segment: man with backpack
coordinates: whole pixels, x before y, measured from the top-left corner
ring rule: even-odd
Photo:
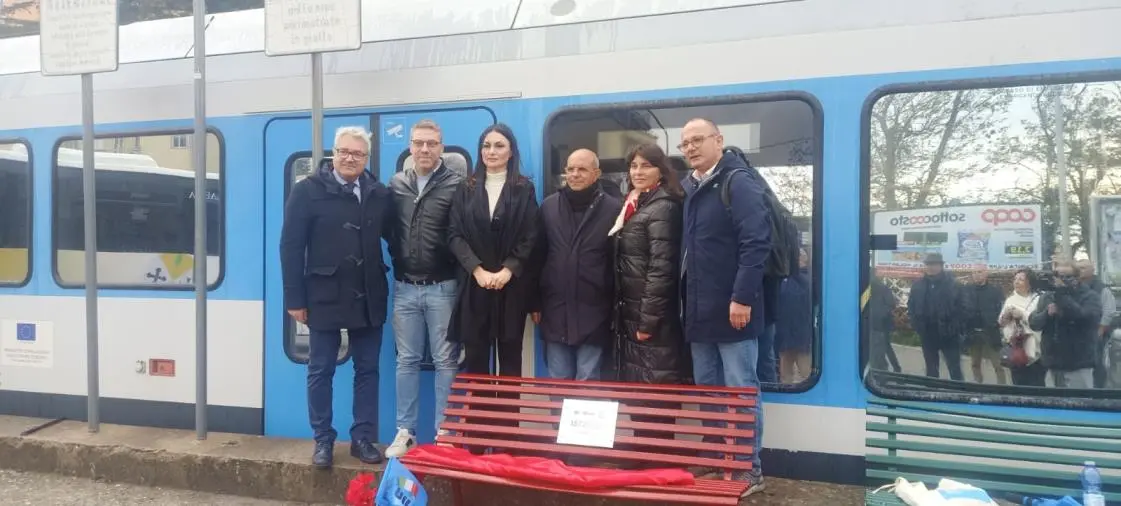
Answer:
[[[774,269],[772,241],[772,214],[762,179],[739,154],[732,151],[725,152],[721,132],[712,121],[700,118],[689,121],[683,128],[679,148],[693,169],[683,185],[686,191],[682,245],[682,302],[685,336],[691,347],[696,384],[737,387],[759,387],[757,368],[759,338],[764,330],[764,280],[768,267]],[[736,459],[751,460],[753,470],[735,473],[734,478],[749,483],[744,496],[763,490],[764,486],[759,454],[763,430],[761,402],[752,410],[756,418],[753,456],[736,455]]]

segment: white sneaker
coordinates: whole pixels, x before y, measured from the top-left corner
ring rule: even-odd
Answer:
[[[450,431],[443,429],[439,429],[437,432],[436,442],[437,446],[451,447],[452,445],[449,443],[439,443],[441,437],[451,435]]]
[[[416,445],[416,437],[407,429],[400,428],[397,432],[396,436],[390,446],[386,449],[385,453],[386,457],[395,458],[399,458],[405,455],[409,449]]]

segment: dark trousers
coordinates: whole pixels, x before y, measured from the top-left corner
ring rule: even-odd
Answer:
[[[464,345],[465,354],[464,365],[465,372],[476,374],[491,374],[490,362],[494,348],[497,347],[498,356],[497,365],[500,376],[522,376],[522,340],[520,335],[515,341],[493,341],[486,343],[468,343]]]
[[[362,440],[375,441],[374,429],[378,412],[379,361],[382,338],[382,326],[348,329],[349,351],[354,365],[353,422],[350,431],[351,441]],[[341,332],[337,330],[311,330],[307,380],[309,421],[314,432],[314,441],[333,443],[338,435],[332,425],[333,381],[341,343]]]
[[[1037,361],[1029,366],[1010,368],[1011,378],[1013,384],[1023,386],[1031,386],[1046,387],[1046,376],[1047,370],[1043,365],[1041,361]]]
[[[940,374],[939,363],[939,352],[946,361],[950,379],[962,382],[964,378],[961,365],[961,343],[957,336],[945,336],[937,334],[921,335],[922,351],[925,363],[927,377],[939,378]]]

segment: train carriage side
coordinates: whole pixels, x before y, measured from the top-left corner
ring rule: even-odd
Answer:
[[[884,162],[878,156],[884,129],[870,120],[889,104],[917,104],[908,132],[938,122],[960,90],[996,90],[1008,86],[1083,86],[1106,98],[1121,77],[1121,47],[1107,35],[1121,18],[1121,10],[1108,2],[1077,1],[1061,8],[1040,1],[972,10],[961,1],[938,11],[914,3],[858,0],[848,7],[809,1],[504,32],[373,43],[356,52],[328,56],[326,147],[336,126],[360,123],[376,133],[371,168],[384,182],[408,162],[403,137],[415,120],[428,116],[444,124],[451,162],[471,167],[478,131],[497,119],[513,126],[541,197],[557,189],[564,157],[576,147],[593,147],[602,157],[606,178],[622,179],[622,153],[635,142],[658,142],[672,154],[685,119],[707,116],[721,124],[728,143],[743,147],[802,223],[812,289],[812,366],[807,372],[764,385],[764,456],[768,474],[851,483],[862,479],[864,399],[869,394],[980,404],[985,409],[1030,412],[1059,408],[1064,416],[1096,418],[1121,416],[1104,410],[1118,390],[1081,391],[1071,403],[1066,392],[921,381],[913,338],[898,334],[900,359],[913,380],[865,383],[869,328],[862,322],[860,296],[871,273],[883,273],[878,251],[867,251],[869,235],[890,233],[872,223],[872,213],[921,207],[901,189],[894,208],[883,204]],[[280,311],[276,247],[286,187],[306,173],[311,131],[306,108],[306,60],[290,57],[268,59],[255,50],[210,56],[209,125],[213,129],[220,235],[210,317],[212,429],[307,438],[300,331]],[[28,141],[30,185],[0,185],[0,192],[26,187],[24,202],[32,209],[26,225],[11,219],[0,226],[0,255],[27,258],[28,268],[0,273],[0,319],[51,323],[53,364],[0,364],[0,412],[38,416],[84,417],[84,342],[80,272],[60,278],[55,254],[59,200],[54,172],[60,140],[77,132],[75,83],[67,88],[36,76],[0,76],[0,90],[22,89],[19,103],[0,94],[0,126],[0,147]],[[102,393],[115,422],[188,428],[193,420],[193,316],[190,286],[153,289],[137,281],[185,251],[148,245],[128,253],[129,284],[102,290]],[[131,63],[97,81],[99,131],[105,151],[148,154],[162,167],[174,166],[190,136],[189,61]],[[122,218],[105,228],[157,239],[163,230],[151,224],[157,204],[130,193],[105,197]],[[388,443],[395,418],[392,332],[387,324],[381,364],[379,438]],[[912,158],[895,166],[912,172],[896,186],[917,185],[932,159],[931,137],[910,140]],[[348,365],[341,366],[336,385],[336,428],[344,435],[349,422]],[[978,128],[949,135],[959,153],[972,151],[991,129]],[[938,204],[963,205],[974,199],[967,183],[937,192]],[[175,359],[173,378],[138,370],[146,358]],[[1100,158],[1085,162],[1109,164],[1110,130],[1086,128],[1100,139]],[[422,420],[431,410],[430,373],[424,373]],[[1002,117],[1005,123],[1031,121],[1030,107]],[[954,168],[954,179],[970,181],[971,159]],[[524,360],[542,374],[540,354],[531,350]],[[18,155],[0,175],[22,173]],[[585,35],[583,46],[548,43]],[[891,286],[903,296],[910,274]],[[488,49],[469,54],[457,50],[469,44]],[[971,186],[1003,188],[995,178]],[[1036,33],[1050,33],[1047,45],[1034,42]],[[883,12],[882,23],[858,12]],[[21,226],[34,232],[20,243]],[[1093,117],[1109,118],[1107,106]],[[176,221],[179,234],[191,225]]]

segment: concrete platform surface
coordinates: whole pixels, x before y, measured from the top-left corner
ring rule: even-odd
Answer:
[[[0,416],[0,468],[26,472],[49,473],[108,482],[300,503],[345,504],[344,497],[348,482],[360,471],[373,471],[380,474],[381,466],[367,466],[350,457],[348,443],[337,444],[334,468],[327,471],[314,469],[310,464],[311,445],[310,441],[212,432],[205,441],[197,441],[194,431],[102,424],[98,433],[90,433],[84,421],[62,421],[55,423],[42,419]],[[861,488],[819,483],[767,478],[767,491],[744,500],[741,504],[807,506],[861,504],[863,496]],[[659,506],[652,503],[601,499],[579,495],[529,491],[479,484],[465,484],[463,490],[468,506],[568,506],[630,505]],[[449,482],[438,478],[429,478],[424,481],[432,506],[451,506]]]

